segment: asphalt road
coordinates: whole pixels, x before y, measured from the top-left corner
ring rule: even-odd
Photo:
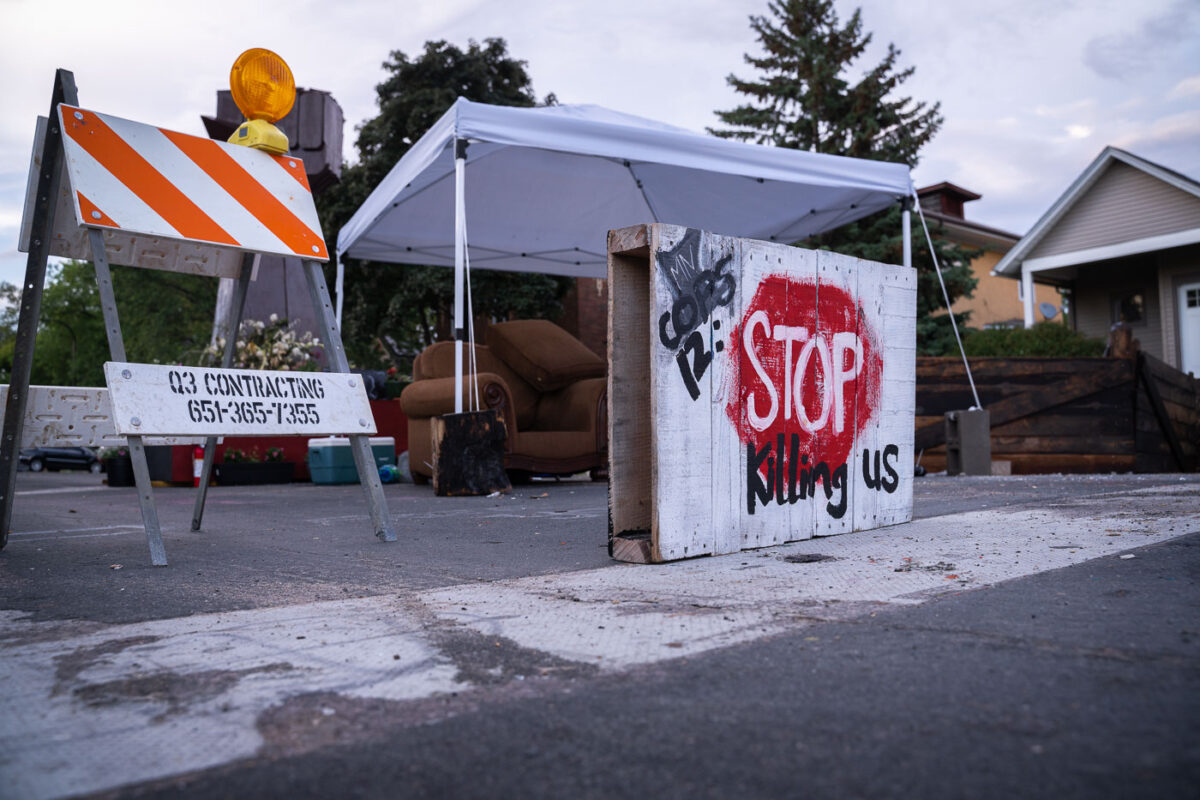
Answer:
[[[335,717],[354,717],[329,735],[329,744],[295,756],[266,754],[219,770],[134,787],[103,796],[194,798],[229,797],[540,797],[1075,798],[1195,798],[1200,779],[1200,535],[1139,550],[1134,559],[1109,558],[845,623],[830,622],[774,638],[612,676],[501,683],[481,697],[444,697],[418,708],[353,707],[317,696],[289,711],[316,727]]]
[[[159,488],[155,494],[170,566],[164,570],[150,566],[134,488],[105,488],[102,477],[76,472],[20,473],[14,503],[14,522],[9,544],[0,554],[0,598],[3,608],[28,612],[33,620],[72,619],[116,623],[379,594],[393,587],[419,589],[613,566],[607,552],[607,487],[587,481],[533,483],[496,498],[436,498],[429,488],[397,483],[384,488],[400,541],[385,546],[371,535],[363,495],[359,486],[318,486],[306,483],[264,487],[215,487],[210,489],[202,532],[189,531],[195,495],[191,488]],[[914,519],[923,519],[978,510],[1086,499],[1182,481],[1200,487],[1200,476],[1059,476],[922,478],[914,482]]]
[[[498,498],[435,499],[428,487],[387,486],[401,541],[386,545],[373,539],[359,487],[218,487],[211,492],[204,532],[189,532],[192,490],[156,491],[171,567],[150,568],[133,489],[104,488],[93,475],[21,473],[12,538],[0,557],[0,797],[536,797],[1193,798],[1200,786],[1200,475],[918,479],[913,525],[658,567],[616,566],[606,554],[606,487],[585,482],[539,483]]]

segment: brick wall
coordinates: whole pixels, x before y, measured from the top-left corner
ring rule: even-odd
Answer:
[[[564,309],[559,324],[566,330],[603,358],[607,358],[607,281],[603,279],[579,278],[563,300]]]
[[[603,279],[591,279],[585,278],[577,280],[579,332],[578,336],[583,343],[603,358],[607,358],[607,281]]]

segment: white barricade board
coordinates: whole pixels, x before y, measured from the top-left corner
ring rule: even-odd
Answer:
[[[302,160],[177,132],[63,104],[54,123],[62,127],[65,171],[56,200],[55,224],[48,244],[51,255],[83,259],[93,258],[88,229],[99,230],[104,236],[106,252],[111,263],[203,275],[237,278],[244,251],[327,261],[328,255]],[[47,121],[39,117],[18,249],[28,252],[38,172],[44,155],[40,150]]]
[[[361,376],[345,373],[222,369],[167,365],[106,362],[105,374],[111,397],[115,426],[120,434],[195,435],[283,435],[314,436],[376,433],[376,428]]]
[[[101,387],[33,386],[29,387],[25,413],[21,430],[20,448],[77,446],[88,447],[116,447],[128,444],[125,437],[118,434],[112,420],[112,410],[108,389]],[[204,444],[205,437],[199,436],[171,437],[145,437],[144,444],[148,446],[163,445],[189,445]],[[8,385],[0,385],[0,407],[7,403]]]
[[[879,527],[911,520],[915,391],[916,270],[772,243],[719,236],[694,229],[658,224],[610,232],[610,469],[613,557],[633,561],[660,561],[731,552],[813,537]],[[641,412],[649,417],[649,435],[628,436],[628,418]],[[649,463],[648,479],[627,480],[623,472],[645,472]],[[649,408],[636,396],[649,391]]]

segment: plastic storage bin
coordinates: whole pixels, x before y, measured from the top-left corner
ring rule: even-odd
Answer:
[[[350,440],[346,437],[309,438],[307,461],[313,484],[343,484],[360,482],[350,445]],[[395,464],[395,437],[371,437],[369,441],[377,468],[386,464]]]

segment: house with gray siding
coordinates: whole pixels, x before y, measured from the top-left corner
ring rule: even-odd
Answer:
[[[1085,335],[1104,338],[1117,321],[1128,324],[1144,351],[1181,370],[1200,376],[1200,182],[1115,147],[1107,147],[992,270],[993,274],[1020,280],[1026,328],[1034,324],[1035,284],[1049,284],[1067,290],[1073,313],[1069,316],[1075,328]]]

